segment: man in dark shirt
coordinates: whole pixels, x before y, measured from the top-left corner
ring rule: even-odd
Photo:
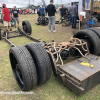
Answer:
[[[41,16],[40,9],[40,5],[37,10],[38,17],[39,16]]]
[[[35,13],[35,7],[34,9],[34,15]]]
[[[45,6],[45,14],[47,17],[47,6]]]
[[[66,9],[63,3],[61,10],[60,8],[59,16],[60,14],[60,20],[59,22],[60,24],[63,16],[65,21],[66,22],[65,18],[67,14],[67,7]]]
[[[12,13],[12,18],[14,18],[15,24],[15,29],[16,27],[16,20],[18,24],[18,28],[19,26],[19,12],[16,8],[16,6],[14,6],[14,9]]]
[[[77,18],[76,20],[77,12],[77,7],[75,2],[74,2],[72,7],[71,5],[70,12],[71,10],[72,20],[72,28],[76,29],[76,22]]]
[[[49,32],[51,32],[51,22],[53,26],[53,32],[56,32],[55,27],[55,14],[56,10],[54,5],[53,4],[53,0],[50,0],[50,3],[47,7],[48,16],[50,17],[48,17],[49,21]]]

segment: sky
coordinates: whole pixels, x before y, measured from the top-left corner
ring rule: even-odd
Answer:
[[[0,0],[0,4],[6,3],[4,4],[11,3],[9,4],[14,3],[24,6],[27,6],[29,4],[29,0]],[[79,1],[77,0],[54,0],[54,4],[62,4],[60,3],[65,4],[66,4],[72,1]],[[30,4],[31,4],[35,3],[33,4],[36,5],[43,0],[31,0],[30,0]],[[46,5],[48,5],[50,1],[51,0],[44,0],[46,3]],[[33,1],[34,1],[35,2],[33,2]]]

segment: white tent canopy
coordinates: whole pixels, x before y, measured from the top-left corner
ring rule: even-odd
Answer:
[[[16,7],[17,8],[23,8],[25,7],[17,4],[6,4],[6,7],[9,8],[14,8],[15,5]],[[0,4],[0,7],[2,7],[2,4]]]
[[[25,7],[17,4],[6,4],[6,7],[9,8],[14,8],[15,5],[16,7],[17,8],[23,8]]]

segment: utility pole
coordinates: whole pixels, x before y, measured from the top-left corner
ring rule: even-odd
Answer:
[[[33,6],[34,4],[34,0],[33,1]]]
[[[29,8],[30,6],[30,0],[29,1]]]

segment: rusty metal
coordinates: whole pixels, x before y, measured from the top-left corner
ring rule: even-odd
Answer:
[[[14,44],[7,39],[5,37],[5,41],[12,47],[16,47]]]
[[[70,42],[63,42],[59,43],[55,42],[51,42],[47,44],[44,45],[44,47],[48,53],[53,55],[57,55],[57,60],[55,62],[57,63],[60,59],[61,65],[63,65],[63,61],[61,57],[61,53],[63,50],[70,51],[70,49],[74,49],[73,48],[77,50],[81,55],[82,56],[84,57],[85,56],[89,54],[89,50],[86,42],[77,38],[72,38],[68,41]],[[79,48],[81,47],[82,49],[85,53],[85,55],[83,54]],[[85,45],[85,49],[84,47]]]
[[[82,63],[77,60],[75,60],[64,65],[59,65],[58,69],[57,70],[57,77],[67,86],[74,91],[79,95],[83,94],[84,93],[94,87],[98,84],[100,83],[100,65],[99,67],[100,63],[100,57],[99,57],[92,55],[87,55],[86,58],[82,57],[83,58],[78,59],[81,61],[83,61],[87,62],[87,58],[86,60],[87,57],[89,60],[90,58],[90,65],[94,65],[94,68],[92,68],[89,66],[84,66],[79,63]]]
[[[56,78],[57,76],[57,67],[58,67],[56,63],[53,55],[52,54],[48,54],[51,62],[53,73]]]
[[[25,33],[24,31],[22,31],[23,27],[21,27],[20,28],[18,27],[18,30],[15,30],[16,31],[8,32],[7,30],[4,30],[4,29],[0,29],[1,30],[4,32],[3,35],[6,35],[1,38],[6,40],[5,41],[12,47],[15,47],[15,45],[11,42],[8,39],[10,38],[19,37],[19,36],[23,36],[23,35],[25,36],[31,40],[35,41],[35,42],[41,42],[39,39],[35,39],[35,38],[29,36],[28,34]],[[14,32],[17,33],[17,35],[9,36],[10,34],[14,33]],[[5,33],[5,34],[4,34]]]
[[[10,39],[8,38],[13,38],[17,37],[22,36],[22,34],[18,34],[18,35],[9,36],[6,38]]]
[[[31,40],[37,42],[41,42],[41,41],[28,35],[23,31],[22,32],[20,28],[18,28],[18,30],[20,33],[21,34],[25,36]]]
[[[66,78],[74,83],[75,85],[82,86],[81,82],[79,82],[81,81],[75,78],[71,75],[65,71],[59,68],[58,67],[57,74],[61,74],[60,75],[63,79],[63,81],[65,77]],[[64,77],[61,76],[65,75],[64,76]],[[62,73],[63,73],[63,74],[62,75]]]
[[[81,40],[76,38],[72,38],[68,41],[70,42],[63,42],[59,43],[55,42],[46,43],[44,46],[44,47],[50,56],[50,61],[51,59],[52,65],[54,67],[52,67],[54,75],[58,78],[67,86],[79,95],[80,95],[86,92],[91,89],[95,86],[100,83],[100,66],[99,68],[100,62],[100,57],[95,56],[90,54],[87,44],[88,43],[83,40]],[[82,57],[78,59],[68,63],[64,65],[62,60],[61,55],[60,55],[63,50],[70,51],[70,49],[74,49],[73,48],[79,52]],[[89,63],[95,67],[93,68],[92,68],[89,66],[85,66],[81,65],[82,61],[83,63],[84,61]],[[54,56],[56,53],[57,58],[55,60]],[[61,63],[59,65],[59,59]]]
[[[14,33],[18,33],[18,30],[14,30],[16,31],[10,31],[7,33],[11,34]],[[0,29],[5,32],[8,30]]]
[[[8,35],[6,32],[6,36],[2,38],[4,39],[5,39],[5,40],[11,47],[15,47],[15,45],[7,39]]]

